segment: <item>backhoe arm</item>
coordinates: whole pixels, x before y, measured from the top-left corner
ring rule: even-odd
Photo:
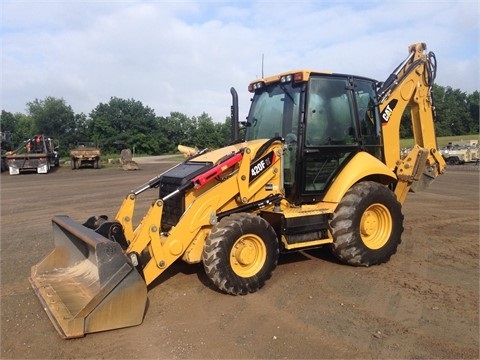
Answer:
[[[419,191],[427,187],[433,179],[445,170],[445,162],[438,150],[434,125],[435,111],[432,96],[432,87],[436,72],[436,62],[434,53],[425,53],[426,43],[418,43],[408,47],[409,55],[406,60],[402,62],[379,89],[379,108],[381,117],[385,162],[396,173],[399,180],[395,189],[395,193],[399,201],[403,203],[409,190]],[[412,125],[414,137],[414,147],[403,159],[400,155],[400,124],[404,110],[410,107]]]

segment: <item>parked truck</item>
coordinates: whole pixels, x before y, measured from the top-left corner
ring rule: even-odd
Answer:
[[[478,164],[480,159],[480,148],[477,141],[471,140],[473,141],[450,142],[445,148],[439,149],[446,162],[450,165],[458,165],[468,163],[474,163]]]
[[[92,142],[82,142],[77,144],[74,148],[70,150],[71,166],[72,169],[78,169],[84,165],[91,166],[95,169],[98,169],[100,167],[101,149]]]
[[[59,166],[59,156],[54,145],[53,139],[42,134],[38,134],[24,141],[17,149],[6,154],[6,160],[9,170],[10,175],[17,175],[23,172],[34,171],[40,174],[45,174],[49,172],[52,166]]]

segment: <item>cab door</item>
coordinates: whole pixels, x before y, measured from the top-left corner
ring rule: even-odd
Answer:
[[[359,151],[361,145],[359,127],[357,118],[353,83],[351,78],[345,76],[331,75],[312,75],[309,82],[307,91],[305,116],[304,118],[305,128],[300,165],[301,171],[298,172],[297,181],[299,192],[294,202],[299,203],[320,202],[323,196],[337,174],[355,153]]]

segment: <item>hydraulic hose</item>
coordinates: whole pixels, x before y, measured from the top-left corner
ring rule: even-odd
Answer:
[[[426,72],[424,73],[426,85],[430,87],[432,86],[436,77],[437,69],[437,63],[435,54],[433,52],[429,52],[427,56]]]
[[[281,137],[275,137],[270,139],[261,146],[258,150],[253,160],[254,161],[260,158],[264,153],[271,145],[273,143],[277,141],[283,142],[283,138]]]

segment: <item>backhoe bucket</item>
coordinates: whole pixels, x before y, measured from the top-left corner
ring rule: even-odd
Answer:
[[[131,263],[119,244],[108,239],[66,216],[56,216],[52,219],[55,249],[39,263],[32,267],[30,282],[54,326],[63,338],[72,338],[81,337],[88,333],[139,325],[143,320],[147,299],[147,287],[143,279]]]

